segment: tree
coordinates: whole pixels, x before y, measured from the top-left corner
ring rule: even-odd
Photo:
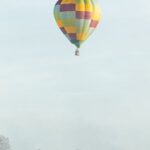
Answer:
[[[1,135],[0,136],[0,150],[10,150],[10,148],[9,139]]]

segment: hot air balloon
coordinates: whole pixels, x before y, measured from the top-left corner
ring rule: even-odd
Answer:
[[[54,8],[54,16],[57,24],[60,29],[63,33],[68,39],[71,43],[75,45],[77,48],[75,52],[75,55],[79,56],[79,49],[81,45],[93,32],[97,26],[101,19],[101,14],[99,6],[97,2],[97,0],[58,0]]]

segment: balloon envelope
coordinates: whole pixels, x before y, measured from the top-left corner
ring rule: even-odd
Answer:
[[[60,29],[69,40],[72,44],[74,44],[78,49],[84,41],[91,35],[97,26],[99,22],[101,19],[101,14],[99,6],[96,0],[58,0],[56,4],[55,3],[54,12],[55,19],[57,23],[57,24]]]

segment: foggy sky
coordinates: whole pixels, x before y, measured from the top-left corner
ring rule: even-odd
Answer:
[[[57,27],[53,15],[53,7],[56,1],[30,0],[1,0],[0,5],[0,105],[0,133],[10,138],[12,150],[35,150],[39,148],[42,150],[127,150],[150,150],[150,90],[150,46],[149,42],[150,36],[150,17],[149,0],[137,1],[139,0],[131,0],[122,1],[116,0],[112,1],[100,0],[103,16],[102,22],[93,34],[83,45],[81,49],[81,54],[78,58],[74,56],[75,47],[69,43]]]

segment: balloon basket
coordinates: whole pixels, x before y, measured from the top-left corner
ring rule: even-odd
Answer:
[[[79,50],[78,48],[75,52],[75,55],[78,56],[80,55]]]

